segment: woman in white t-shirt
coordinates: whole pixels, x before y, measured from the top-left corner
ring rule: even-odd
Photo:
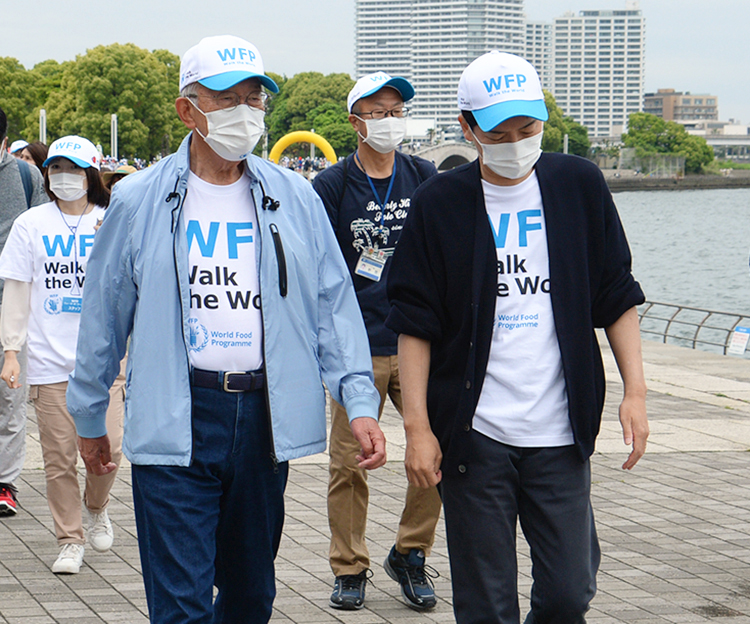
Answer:
[[[99,168],[99,153],[91,142],[79,136],[66,136],[51,144],[46,162],[45,187],[52,201],[24,212],[15,220],[0,258],[0,278],[5,279],[3,306],[0,315],[0,338],[5,354],[5,362],[0,377],[12,388],[20,388],[21,369],[16,354],[28,340],[28,362],[26,375],[36,414],[45,467],[48,504],[52,514],[60,552],[52,568],[53,573],[77,573],[82,563],[85,543],[77,469],[78,453],[76,427],[67,410],[65,396],[68,377],[74,366],[86,264],[98,225],[109,202],[109,191],[104,187]],[[113,534],[107,511],[110,490],[117,470],[102,477],[87,473],[83,499],[88,511],[88,541],[95,550],[104,552],[112,546]],[[122,373],[111,389],[107,423],[112,449],[112,461],[119,466],[121,456],[122,424],[124,408],[124,377]]]

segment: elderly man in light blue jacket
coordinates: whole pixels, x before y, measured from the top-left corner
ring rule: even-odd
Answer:
[[[385,441],[377,423],[379,396],[374,386],[368,341],[349,275],[320,200],[304,178],[251,155],[264,129],[265,90],[278,91],[277,85],[265,75],[259,52],[251,43],[232,36],[206,37],[183,56],[177,112],[191,132],[174,155],[118,183],[88,263],[76,366],[68,388],[68,408],[75,420],[86,469],[99,474],[112,470],[104,416],[110,387],[130,337],[124,443],[124,452],[132,463],[132,483],[142,565],[151,622],[265,623],[270,619],[275,591],[274,562],[283,525],[283,496],[289,460],[326,450],[325,388],[346,407],[354,435],[362,447],[360,466],[371,469],[385,463]]]

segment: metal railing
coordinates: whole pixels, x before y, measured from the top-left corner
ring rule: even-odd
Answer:
[[[750,315],[716,311],[652,301],[648,301],[638,307],[638,312],[642,336],[647,339],[655,340],[674,345],[713,352],[727,354],[736,327],[750,327]],[[746,351],[743,357],[750,358],[750,351]]]

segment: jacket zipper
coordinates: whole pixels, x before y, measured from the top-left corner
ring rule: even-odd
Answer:
[[[264,368],[266,368],[266,382],[264,386],[264,390],[266,397],[266,406],[270,444],[270,458],[272,462],[274,473],[278,473],[278,459],[275,452],[275,443],[273,431],[273,425],[269,387],[269,379],[266,364],[267,360],[265,335],[266,333],[264,307],[264,300],[262,292],[262,281],[260,278],[264,248],[261,235],[259,239],[260,243],[260,248],[259,255],[260,259],[259,268],[259,281],[258,286],[260,294],[260,306],[261,320],[264,336],[263,335],[262,347]],[[278,229],[273,223],[271,228],[275,228],[278,235]],[[260,222],[259,213],[257,217]],[[274,243],[276,247],[275,237],[274,237]]]
[[[180,320],[181,324],[184,324],[184,309],[180,279],[178,267],[177,244],[177,237],[179,233],[178,225],[184,203],[187,193],[187,188],[183,196],[175,191],[168,197],[167,202],[172,198],[177,198],[178,204],[172,210],[172,218],[173,256],[174,268],[178,291],[181,315]],[[189,348],[185,339],[184,326],[185,325],[181,325],[181,335],[185,352],[186,364],[190,372]],[[193,460],[193,453],[192,434],[191,437],[191,450],[190,463],[192,466]]]
[[[184,322],[184,308],[178,266],[177,248],[178,224],[187,193],[186,188],[184,195],[174,194],[178,200],[178,205],[172,209],[172,223],[173,245],[173,255],[175,275],[178,287],[179,299],[181,315],[181,322]],[[190,368],[189,353],[188,345],[185,340],[184,325],[181,329],[181,334],[185,351],[185,356],[187,361],[188,369]]]

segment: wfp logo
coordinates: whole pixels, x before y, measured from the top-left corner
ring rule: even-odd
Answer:
[[[62,297],[58,294],[51,294],[44,302],[44,309],[47,314],[52,315],[59,315],[62,311]]]
[[[192,351],[200,352],[207,346],[209,338],[208,332],[205,326],[200,323],[197,318],[190,318],[188,321],[189,339],[188,348]]]
[[[82,144],[69,141],[58,141],[53,144],[51,149],[58,150],[67,150],[76,151],[82,148]]]
[[[512,90],[520,90],[524,89],[524,84],[527,80],[526,76],[522,74],[509,74],[482,81],[487,92],[491,94],[493,91]]]
[[[216,51],[222,62],[226,63],[230,61],[250,63],[254,62],[256,55],[252,50],[243,48],[230,48]]]

